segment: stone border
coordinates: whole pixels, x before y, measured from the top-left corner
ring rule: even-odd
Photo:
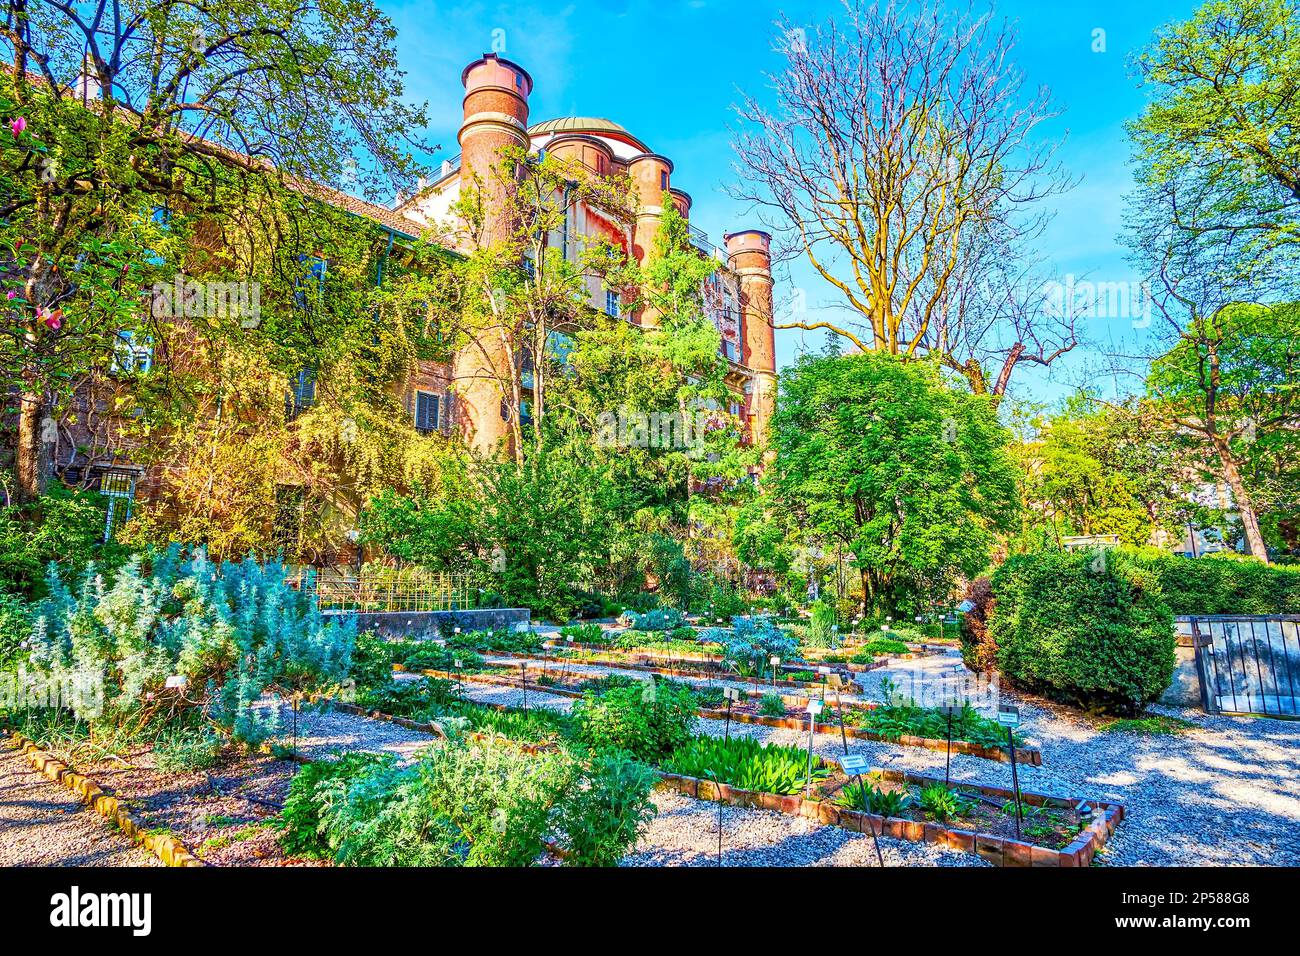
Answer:
[[[938,823],[882,816],[840,807],[826,800],[808,800],[800,795],[784,795],[744,790],[709,780],[659,771],[661,789],[673,790],[698,799],[738,806],[770,810],[861,833],[871,832],[888,838],[934,843],[982,857],[997,866],[1020,867],[1087,867],[1124,817],[1123,803],[1075,800],[1022,791],[1022,802],[1032,805],[1073,808],[1085,802],[1094,808],[1089,824],[1064,849],[1056,850],[1022,841],[967,830],[951,829]],[[938,779],[900,771],[872,770],[883,779],[919,785],[943,782]],[[954,788],[1007,800],[1014,798],[1014,792],[991,786],[954,782]]]
[[[140,821],[129,812],[118,799],[92,780],[72,770],[68,765],[40,749],[35,743],[14,731],[5,731],[33,768],[50,780],[74,792],[92,809],[106,820],[114,824],[135,843],[143,846],[169,867],[195,868],[208,866],[184,846],[180,841],[169,835],[149,833]]]

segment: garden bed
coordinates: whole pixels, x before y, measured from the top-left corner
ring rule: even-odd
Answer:
[[[243,754],[227,747],[208,769],[185,772],[158,770],[156,755],[150,747],[142,745],[115,755],[104,755],[75,760],[76,776],[85,777],[99,792],[93,798],[96,809],[111,799],[111,809],[126,813],[127,824],[112,816],[126,834],[145,844],[170,865],[271,866],[320,864],[286,858],[280,849],[274,822],[297,766],[294,762],[259,753]],[[71,763],[74,755],[59,753],[62,765]],[[62,777],[74,776],[66,767]]]
[[[808,727],[808,715],[788,712],[786,716],[760,714],[753,703],[748,702],[737,707],[733,705],[730,719],[735,722],[767,726],[776,728],[806,731]],[[909,734],[891,735],[856,727],[847,722],[843,726],[843,734],[848,737],[944,751],[949,750],[949,741],[945,738],[923,737]],[[1009,762],[1010,754],[1005,747],[986,745],[954,737],[951,742],[951,753]],[[1039,766],[1043,763],[1041,751],[1036,748],[1016,746],[1016,759],[1018,763]],[[815,732],[834,735],[842,732],[839,721],[832,723],[817,722]],[[700,710],[701,716],[725,721],[728,712],[723,708]],[[858,705],[857,710],[877,709],[870,705]]]
[[[1090,865],[1096,852],[1106,843],[1123,817],[1123,804],[1054,797],[1022,791],[1022,802],[1032,817],[1049,812],[1065,823],[1047,827],[1040,842],[1014,837],[1014,812],[992,809],[985,801],[991,799],[1003,804],[1014,799],[1013,791],[988,786],[954,783],[951,788],[979,801],[979,808],[946,823],[908,817],[885,816],[842,807],[828,797],[849,782],[841,774],[819,784],[819,799],[744,790],[701,778],[661,772],[660,786],[700,799],[736,806],[761,808],[811,819],[823,824],[895,839],[930,842],[976,855],[997,866],[1081,867]],[[944,783],[939,779],[898,771],[874,771],[872,777],[896,789],[913,789]],[[1080,808],[1087,807],[1091,812],[1084,814]]]

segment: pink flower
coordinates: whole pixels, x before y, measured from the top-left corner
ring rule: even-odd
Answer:
[[[63,316],[61,309],[51,311],[41,308],[38,312],[38,316],[43,321],[46,326],[52,330],[57,330],[61,327]]]
[[[7,292],[6,297],[8,300],[12,300],[18,297],[18,292],[11,290]]]
[[[20,116],[11,121],[10,126],[12,133],[15,138],[19,137],[23,131],[27,128],[27,122],[24,117]]]

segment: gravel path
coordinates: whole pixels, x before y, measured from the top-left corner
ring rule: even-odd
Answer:
[[[395,754],[403,763],[413,760],[419,751],[432,745],[438,739],[432,735],[408,729],[392,723],[332,710],[312,707],[301,710],[298,715],[296,753],[311,759],[326,758],[338,753],[358,751]],[[282,705],[281,724],[283,731],[275,741],[287,747],[293,746],[289,705]]]
[[[151,853],[138,846],[87,807],[71,792],[33,770],[25,757],[6,738],[0,745],[0,866],[84,866],[107,867],[160,866],[161,862]]]
[[[722,807],[723,844],[722,862],[724,866],[818,866],[875,867],[879,865],[871,837],[771,811],[731,807]],[[659,791],[652,797],[660,813],[644,831],[633,852],[622,860],[624,866],[716,866],[718,859],[718,805],[670,791]],[[987,862],[971,855],[930,844],[883,839],[879,840],[885,866],[989,866]]]

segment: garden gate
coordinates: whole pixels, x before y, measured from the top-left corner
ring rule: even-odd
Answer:
[[[1300,615],[1255,616],[1215,615],[1190,618],[1203,706],[1208,712],[1300,717]]]

